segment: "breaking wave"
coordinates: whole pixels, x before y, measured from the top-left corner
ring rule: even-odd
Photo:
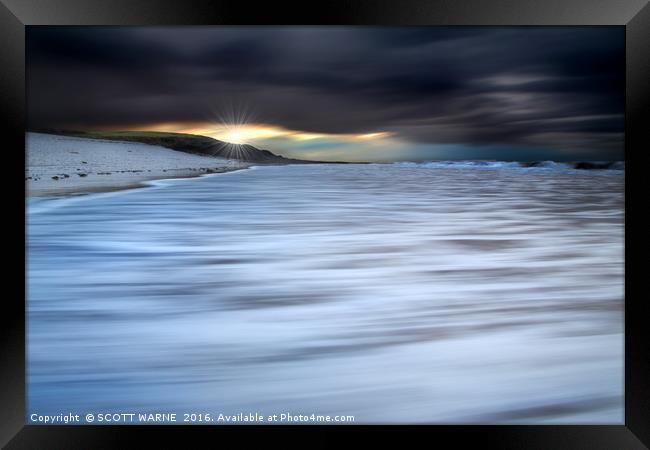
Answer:
[[[490,169],[549,170],[559,170],[563,171],[574,170],[612,170],[625,171],[625,161],[601,162],[586,161],[576,162],[536,161],[522,162],[504,161],[467,160],[469,161],[439,161],[417,162],[397,162],[393,164],[402,167],[427,168],[452,168],[465,169],[469,168]]]

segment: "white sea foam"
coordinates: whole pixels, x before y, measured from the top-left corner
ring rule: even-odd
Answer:
[[[576,168],[577,162],[536,161],[532,162],[504,161],[474,160],[455,160],[451,161],[435,161],[415,162],[407,161],[394,163],[395,165],[403,167],[426,168],[471,169],[513,169],[527,171],[547,171],[551,170],[560,171],[574,171],[572,170],[584,171],[584,169]],[[620,171],[625,169],[625,165],[624,161],[617,161],[613,162],[589,162],[585,164],[603,165],[602,170],[595,170],[593,174],[602,174],[607,171],[614,170]]]

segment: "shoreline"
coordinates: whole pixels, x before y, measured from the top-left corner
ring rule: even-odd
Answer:
[[[52,197],[62,197],[86,194],[126,190],[146,187],[148,182],[169,179],[195,178],[204,175],[230,172],[251,167],[254,163],[203,155],[191,154],[159,146],[141,143],[103,140],[35,133],[27,134],[25,182],[25,198]]]
[[[34,192],[30,192],[29,183],[25,183],[25,198],[60,197],[68,197],[86,195],[100,193],[116,192],[151,187],[150,182],[180,179],[186,179],[199,178],[204,176],[228,173],[248,169],[255,166],[251,164],[243,165],[236,167],[225,167],[199,173],[186,173],[182,175],[172,176],[168,175],[160,176],[149,176],[145,177],[125,183],[114,184],[106,184],[91,186],[73,186],[54,189],[41,189]]]

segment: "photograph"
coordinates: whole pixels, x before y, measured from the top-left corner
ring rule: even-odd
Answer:
[[[378,424],[478,425],[624,425],[625,191],[625,26],[209,26],[28,26],[25,31],[26,123],[25,146],[26,423],[37,425],[355,425]]]

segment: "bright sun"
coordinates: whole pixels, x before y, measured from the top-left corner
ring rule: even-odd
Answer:
[[[227,142],[234,144],[245,144],[247,139],[245,131],[239,127],[232,127],[224,131],[222,139]]]
[[[222,124],[209,132],[208,135],[216,139],[230,143],[239,145],[246,144],[253,144],[257,141],[290,134],[290,132],[276,127],[256,124]]]

